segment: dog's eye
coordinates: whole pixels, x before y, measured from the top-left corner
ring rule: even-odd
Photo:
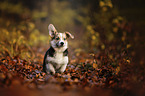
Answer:
[[[56,40],[59,40],[61,38],[57,37]]]
[[[66,40],[66,38],[63,39]]]

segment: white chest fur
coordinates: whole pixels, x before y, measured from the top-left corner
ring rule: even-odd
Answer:
[[[48,61],[46,62],[49,62],[53,64],[54,65],[63,65],[68,63],[68,56],[63,56],[63,53],[61,52],[56,52],[53,57],[51,57],[47,56],[46,60]]]

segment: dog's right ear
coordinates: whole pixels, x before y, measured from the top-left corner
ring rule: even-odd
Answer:
[[[48,26],[49,34],[52,38],[53,37],[57,34],[57,31],[53,25],[54,24],[51,24]]]

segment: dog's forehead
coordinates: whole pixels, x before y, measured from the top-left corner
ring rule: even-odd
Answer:
[[[58,36],[61,38],[66,38],[66,34],[64,33],[58,33]]]

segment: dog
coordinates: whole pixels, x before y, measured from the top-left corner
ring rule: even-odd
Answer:
[[[63,73],[65,70],[69,60],[68,59],[68,44],[67,40],[70,36],[73,40],[74,36],[69,33],[70,32],[58,33],[57,31],[53,25],[54,24],[50,24],[48,27],[50,37],[51,37],[50,43],[50,47],[45,54],[43,62],[43,70],[44,72],[50,74],[48,73],[55,74],[56,72],[61,73]]]

